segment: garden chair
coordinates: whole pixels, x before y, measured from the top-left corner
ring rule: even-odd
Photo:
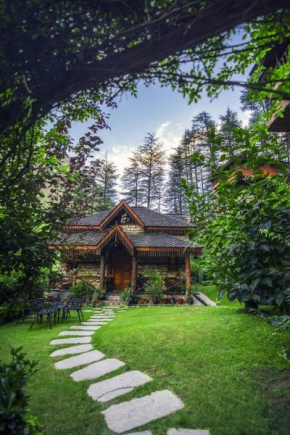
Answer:
[[[18,323],[21,319],[24,323],[25,318],[33,315],[39,310],[41,303],[42,305],[43,298],[33,298],[35,299],[31,299],[27,300],[24,307],[21,311],[18,317],[17,322]]]
[[[38,305],[38,309],[35,311],[34,315],[34,319],[30,327],[30,331],[32,328],[36,321],[38,324],[42,324],[44,316],[48,317],[47,318],[47,322],[49,325],[51,330],[51,321],[53,317],[54,319],[54,323],[56,323],[57,310],[56,301],[42,300],[42,302]]]
[[[76,311],[80,322],[85,319],[82,311],[82,307],[84,303],[85,302],[81,299],[78,299],[74,298],[70,300],[69,300],[64,309],[65,315],[65,319],[70,316],[70,312],[72,311]]]

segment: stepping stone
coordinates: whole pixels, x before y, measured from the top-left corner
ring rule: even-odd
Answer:
[[[114,319],[104,318],[96,318],[92,317],[86,320],[89,321],[94,322],[98,321],[106,323],[107,322],[111,320],[112,320]]]
[[[88,326],[102,326],[107,324],[107,322],[104,322],[97,321],[93,322],[82,322],[81,325]]]
[[[91,326],[73,326],[69,328],[72,330],[76,330],[91,331],[95,331],[99,329],[101,327],[99,326],[89,325]]]
[[[90,336],[94,334],[94,331],[63,331],[58,334],[60,336]]]
[[[60,349],[55,351],[50,354],[50,357],[56,357],[66,355],[75,354],[79,354],[84,352],[91,351],[93,348],[94,347],[90,344],[84,344],[86,345],[73,346],[66,348]]]
[[[164,390],[162,391],[158,391],[144,397],[135,399],[112,406],[102,412],[105,416],[107,425],[112,432],[121,433],[130,430],[148,423],[155,420],[166,416],[183,408],[185,406],[180,399],[172,392],[168,390]]]
[[[133,433],[131,432],[126,435],[152,435],[152,432],[150,431],[143,431],[141,432],[136,432]]]
[[[85,313],[89,313],[93,312],[93,310],[84,310]]]
[[[136,387],[145,384],[153,379],[139,371],[130,371],[110,379],[90,385],[87,391],[88,395],[99,402],[106,402],[127,393],[131,391]]]
[[[79,366],[92,363],[100,360],[105,357],[105,355],[97,350],[93,350],[93,351],[80,354],[81,355],[74,356],[58,362],[56,363],[55,364],[56,369],[70,369]]]
[[[116,370],[121,367],[125,365],[125,363],[116,359],[107,359],[93,364],[92,364],[84,368],[74,372],[70,376],[76,381],[78,381],[94,379]]]
[[[75,338],[56,339],[50,342],[50,345],[69,344],[79,344],[90,343],[91,341],[91,337],[77,337]]]
[[[89,321],[94,320],[107,321],[111,321],[115,318],[107,317],[94,316],[90,318]]]
[[[167,435],[210,435],[210,433],[208,430],[194,429],[196,430],[188,429],[176,429],[172,428],[174,429],[169,429],[169,432],[168,430]]]

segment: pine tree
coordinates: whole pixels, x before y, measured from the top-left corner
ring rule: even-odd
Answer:
[[[99,202],[100,206],[99,208],[103,210],[108,210],[112,208],[115,204],[117,199],[117,189],[116,191],[117,182],[116,181],[118,177],[117,172],[117,167],[113,163],[109,162],[106,155],[106,159],[101,162],[100,168],[95,180],[96,180],[96,197],[100,198]]]
[[[154,206],[160,209],[162,188],[164,181],[164,170],[165,164],[164,153],[162,147],[162,145],[155,136],[155,134],[148,133],[143,144],[138,150],[140,157],[140,161],[141,179],[140,184],[144,197],[144,203],[147,208],[153,208]]]
[[[188,213],[187,206],[186,202],[183,188],[181,186],[181,182],[184,175],[184,166],[183,153],[180,145],[175,151],[169,158],[169,165],[168,180],[166,186],[166,191],[165,198],[166,202],[165,205],[167,212],[177,214],[183,215]]]
[[[235,128],[239,128],[243,126],[241,122],[238,118],[238,113],[233,111],[228,107],[225,115],[221,115],[220,117],[221,123],[220,133],[224,138],[224,145],[229,149],[233,148],[235,145],[233,130],[231,129]]]
[[[209,140],[211,131],[216,127],[215,121],[212,118],[209,113],[203,111],[193,118],[192,122],[191,137],[194,144],[194,150],[200,153],[208,161],[209,158],[213,159],[213,162],[217,160],[213,147]],[[209,172],[204,169],[202,165],[197,167],[197,175],[200,193],[204,193],[210,189],[211,185],[209,180],[210,176]]]
[[[143,190],[141,186],[141,181],[142,177],[141,175],[140,158],[140,154],[137,150],[130,159],[130,163],[129,167],[125,168],[124,174],[122,178],[122,183],[123,193],[127,202],[131,205],[135,206],[135,207],[139,206],[143,204],[144,198]]]

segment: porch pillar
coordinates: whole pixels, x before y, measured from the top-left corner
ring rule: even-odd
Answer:
[[[133,255],[132,260],[132,267],[131,284],[131,288],[132,292],[136,292],[137,288],[137,273],[138,265],[137,256],[135,255]]]
[[[189,295],[191,290],[191,275],[190,260],[190,256],[188,255],[186,255],[185,260],[185,269],[186,287],[186,295]]]
[[[105,255],[103,254],[101,254],[100,259],[100,291],[103,291],[104,289],[105,271]]]

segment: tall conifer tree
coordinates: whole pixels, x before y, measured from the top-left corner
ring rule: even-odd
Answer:
[[[156,207],[160,210],[162,186],[164,182],[165,166],[164,151],[163,153],[162,144],[158,140],[154,134],[148,133],[144,140],[144,144],[138,149],[140,156],[141,179],[140,183],[144,197],[144,203],[147,208],[152,208]]]
[[[140,159],[140,155],[137,150],[130,159],[130,164],[125,170],[123,175],[122,180],[123,193],[127,202],[131,205],[136,207],[142,205],[144,200],[143,190],[141,184],[141,178],[142,180],[141,172]]]

